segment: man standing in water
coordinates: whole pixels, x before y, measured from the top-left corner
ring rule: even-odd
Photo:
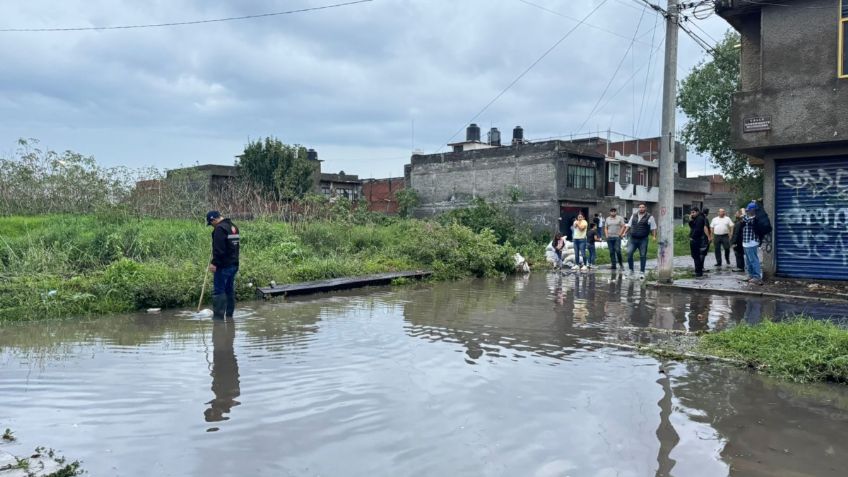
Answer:
[[[710,227],[712,231],[717,267],[722,267],[722,248],[724,248],[724,257],[728,267],[731,266],[730,258],[731,238],[733,234],[734,224],[733,220],[726,216],[726,209],[720,208],[717,217],[713,218],[710,223]]]
[[[214,272],[213,287],[213,319],[233,318],[235,305],[235,279],[239,266],[239,257],[240,237],[238,228],[227,218],[223,218],[219,211],[209,211],[206,216],[207,224],[214,227],[212,235],[212,258],[208,270]]]
[[[651,235],[656,241],[657,231],[657,226],[655,220],[652,215],[648,213],[645,203],[639,204],[638,213],[633,215],[625,228],[624,233],[630,232],[630,239],[628,245],[628,262],[630,274],[634,275],[634,254],[638,247],[640,254],[640,279],[644,279],[647,257],[647,253],[649,238]]]
[[[606,238],[610,255],[611,269],[617,270],[617,264],[624,268],[624,264],[621,249],[621,240],[625,226],[625,220],[620,216],[618,216],[616,208],[610,208],[610,214],[606,219],[604,225],[604,235]]]

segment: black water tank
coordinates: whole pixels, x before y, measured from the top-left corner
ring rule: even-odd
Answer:
[[[313,149],[308,149],[307,152],[307,159],[311,161],[313,160],[317,161],[318,159],[318,152]]]
[[[520,126],[516,126],[513,130],[513,144],[519,143],[523,143],[524,139],[524,131],[522,127]]]
[[[489,144],[493,146],[501,146],[501,137],[500,133],[498,129],[493,127],[490,130],[488,134]]]
[[[481,133],[480,127],[475,124],[477,123],[471,123],[467,129],[467,134],[466,141],[480,141]]]

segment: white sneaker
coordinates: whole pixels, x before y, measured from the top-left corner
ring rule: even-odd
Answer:
[[[585,271],[586,269],[587,271],[587,267],[586,265],[582,265],[580,269]]]
[[[574,270],[579,270],[579,266],[577,265],[573,265],[571,269]]]

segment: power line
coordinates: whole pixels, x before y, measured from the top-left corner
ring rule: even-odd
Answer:
[[[603,100],[611,85],[615,79],[623,63],[632,49],[644,16],[646,9],[642,8],[640,17],[631,42],[622,57],[598,100],[583,123],[576,130],[582,130],[585,125],[586,125],[597,110],[598,107]]]
[[[42,28],[1,28],[0,32],[61,32],[84,31],[126,30],[131,29],[154,28],[228,22],[287,15],[301,13],[316,11],[371,2],[375,0],[357,0],[347,2],[287,11],[265,13],[250,15],[212,19],[165,23],[91,27]]]
[[[638,130],[641,123],[643,113],[645,104],[645,100],[647,95],[647,91],[653,59],[653,50],[655,37],[657,26],[657,21],[659,17],[655,16],[655,22],[651,42],[651,49],[648,61],[647,63],[648,67],[647,69],[640,108],[636,123],[635,130],[639,131]]]
[[[575,21],[580,21],[580,19],[575,17],[570,16],[548,8],[542,5],[526,0],[516,0],[525,4],[560,17]],[[617,37],[630,41],[631,38],[609,29],[586,22],[582,23],[588,27],[596,29]],[[637,40],[637,42],[647,46],[648,44],[645,42]]]
[[[607,0],[603,0],[595,7],[573,27],[568,31],[529,66],[491,100],[476,114],[468,121],[465,124],[473,122],[510,89],[516,84],[528,73],[556,48],[607,2]],[[465,125],[463,125],[460,129],[451,136],[444,144],[448,144],[465,129]],[[440,151],[443,146],[439,146]]]

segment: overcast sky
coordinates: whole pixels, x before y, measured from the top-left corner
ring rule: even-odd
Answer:
[[[496,125],[507,139],[515,125],[522,125],[530,139],[607,129],[641,137],[658,136],[664,29],[663,19],[634,0],[378,0],[368,3],[290,15],[221,23],[127,30],[67,32],[0,32],[0,154],[12,151],[18,138],[39,138],[45,147],[93,155],[101,164],[171,168],[198,163],[230,164],[248,140],[268,136],[318,149],[325,173],[342,170],[365,177],[401,176],[412,149],[434,152],[570,29],[599,5],[598,10],[476,120],[484,131]],[[0,28],[89,27],[188,21],[266,13],[326,5],[344,0],[62,0],[29,0],[0,2]],[[681,33],[678,75],[681,79],[705,54],[692,40]],[[712,44],[729,26],[714,15],[697,23]],[[690,154],[689,174],[704,172],[704,160]],[[612,78],[606,95],[594,114],[590,114]]]

